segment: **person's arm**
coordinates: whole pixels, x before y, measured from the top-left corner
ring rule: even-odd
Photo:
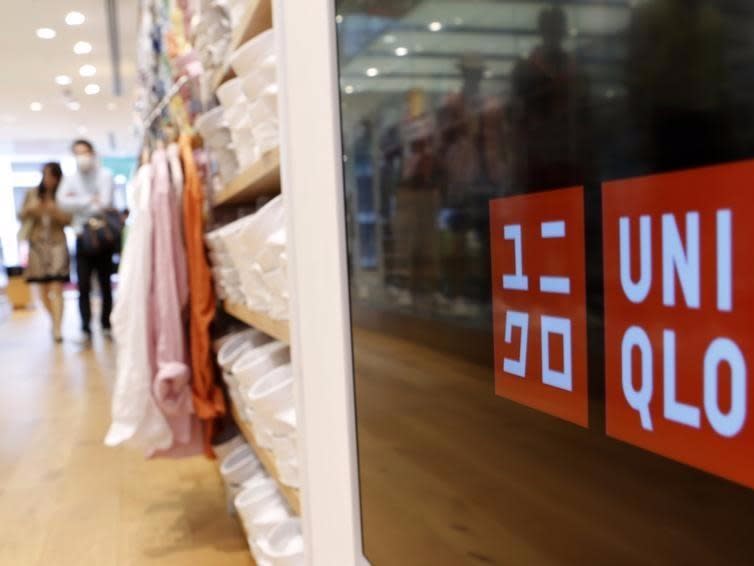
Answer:
[[[39,198],[32,191],[27,192],[21,211],[18,216],[19,221],[24,221],[38,218],[41,214]]]
[[[47,210],[51,217],[54,221],[62,226],[69,225],[72,221],[72,214],[63,210],[56,202],[52,201],[48,204],[48,208]]]
[[[112,172],[106,169],[101,172],[101,179],[98,188],[98,203],[100,207],[105,209],[113,207],[114,181]]]
[[[68,213],[73,214],[91,212],[94,206],[94,197],[81,190],[68,178],[64,178],[57,192],[57,203],[62,210]]]

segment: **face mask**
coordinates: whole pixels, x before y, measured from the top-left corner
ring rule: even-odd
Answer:
[[[87,172],[91,171],[94,167],[95,163],[94,156],[87,154],[82,155],[77,155],[76,160],[79,171],[83,172]]]

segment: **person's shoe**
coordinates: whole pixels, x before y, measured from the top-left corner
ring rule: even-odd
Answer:
[[[87,329],[82,329],[81,335],[77,341],[80,345],[84,346],[88,346],[92,341],[92,335],[91,330]]]
[[[104,337],[109,340],[113,340],[112,328],[108,327],[107,328],[103,328],[102,331]]]

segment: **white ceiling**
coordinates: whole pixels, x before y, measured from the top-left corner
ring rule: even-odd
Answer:
[[[136,151],[136,141],[133,136],[132,95],[135,76],[135,59],[138,0],[115,0],[118,7],[123,95],[117,98],[113,92],[113,78],[105,0],[3,0],[0,21],[0,74],[0,154],[54,154],[66,150],[74,137],[86,137],[95,142],[102,155],[129,155]],[[65,15],[73,9],[86,15],[85,23],[76,27],[65,25]],[[78,40],[92,43],[93,51],[86,55],[74,55],[73,46]],[[43,40],[36,37],[36,29],[47,26],[57,32],[55,39]],[[93,78],[82,78],[77,70],[84,64],[93,64],[98,70]],[[55,77],[62,73],[74,79],[71,87],[60,87],[55,82]],[[82,107],[77,111],[70,110],[66,104],[65,89]],[[84,86],[93,82],[102,87],[99,95],[84,94]],[[44,106],[42,112],[31,112],[31,102],[40,102]]]

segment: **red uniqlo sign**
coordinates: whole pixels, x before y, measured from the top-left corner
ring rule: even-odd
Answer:
[[[490,204],[495,370],[495,388],[496,394],[583,426],[588,425],[586,342],[585,267],[583,191],[580,187],[522,196],[494,199]]]
[[[754,427],[748,413],[754,399],[748,365],[754,345],[754,161],[606,183],[603,189],[603,204],[607,434],[613,437],[744,484],[754,488]]]

